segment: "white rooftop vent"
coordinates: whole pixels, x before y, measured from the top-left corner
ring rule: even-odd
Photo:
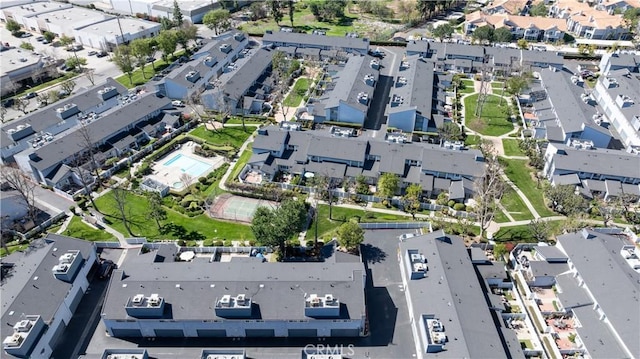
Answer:
[[[220,302],[221,306],[225,306],[226,307],[230,306],[231,298],[231,296],[229,295],[223,295],[223,296],[220,300]]]
[[[236,298],[236,304],[239,305],[245,305],[246,298],[245,294],[238,294]]]
[[[141,305],[144,300],[144,294],[138,294],[133,297],[132,302],[135,305]]]
[[[17,323],[13,327],[16,332],[27,332],[31,329],[32,325],[30,321],[28,320],[22,320]]]
[[[23,337],[18,333],[14,333],[14,334],[5,338],[3,342],[3,345],[7,347],[16,347],[20,346],[23,340]]]
[[[151,295],[148,300],[149,305],[152,306],[158,306],[160,303],[160,298],[158,294],[151,294]]]
[[[332,304],[334,301],[334,296],[331,294],[326,294],[324,299],[325,303],[330,304]]]
[[[74,255],[73,253],[66,253],[59,258],[60,263],[70,263],[73,261]]]

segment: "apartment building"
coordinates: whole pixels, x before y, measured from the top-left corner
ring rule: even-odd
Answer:
[[[189,260],[175,260],[181,257],[184,250],[172,244],[160,244],[127,258],[119,270],[113,272],[101,315],[108,334],[115,337],[155,337],[242,338],[297,337],[357,337],[365,335],[366,310],[364,296],[365,272],[361,259],[357,256],[337,252],[324,262],[266,262],[258,256],[236,255],[228,261],[220,261],[216,252],[191,255]]]
[[[17,251],[3,258],[2,265],[2,280],[0,288],[2,296],[2,306],[1,310],[4,339],[2,343],[4,354],[7,358],[49,358],[89,286],[88,274],[96,262],[96,248],[93,243],[77,239],[49,233],[45,238],[32,241],[25,251]]]

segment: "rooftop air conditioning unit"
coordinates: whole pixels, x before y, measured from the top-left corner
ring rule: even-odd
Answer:
[[[220,303],[222,307],[223,306],[228,307],[230,305],[231,297],[230,295],[222,295],[224,296],[220,299]]]
[[[332,294],[326,294],[324,299],[325,303],[332,304],[334,302],[334,298]]]
[[[136,305],[141,305],[144,300],[144,295],[142,294],[138,294],[134,296],[132,300],[132,303]]]
[[[73,259],[74,255],[71,253],[66,253],[60,257],[60,263],[71,263]]]
[[[32,325],[30,321],[28,320],[21,320],[14,326],[14,330],[18,332],[27,332],[31,329]]]
[[[237,294],[236,301],[237,305],[245,305],[246,298],[245,294],[239,294],[238,296]]]
[[[7,337],[3,342],[4,345],[8,347],[15,347],[20,346],[23,340],[23,338],[19,333],[15,333],[12,335]]]
[[[149,305],[154,306],[156,306],[160,304],[160,299],[158,294],[151,294],[151,295],[148,300]]]

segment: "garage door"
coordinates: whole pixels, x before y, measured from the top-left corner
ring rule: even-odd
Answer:
[[[246,329],[245,332],[247,337],[274,337],[275,335],[274,329]]]
[[[140,329],[114,329],[112,330],[114,338],[115,337],[142,337]]]
[[[360,331],[357,329],[332,329],[331,332],[331,336],[334,337],[356,337],[360,335]]]
[[[154,331],[156,335],[156,337],[184,337],[184,334],[182,329],[155,329]]]
[[[226,330],[222,329],[199,329],[198,331],[197,329],[198,337],[226,337]]]
[[[291,337],[317,337],[317,330],[315,329],[289,329],[288,332],[288,336]]]

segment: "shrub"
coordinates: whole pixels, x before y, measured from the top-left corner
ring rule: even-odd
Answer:
[[[177,243],[178,246],[182,246],[181,247],[186,245],[186,242],[183,240],[178,240]]]
[[[201,184],[206,185],[207,183],[207,178],[203,176],[202,178],[201,176],[198,180]]]
[[[456,203],[455,205],[454,203],[453,209],[457,211],[464,211],[466,207],[463,203]]]
[[[452,207],[457,203],[453,200],[449,200],[447,203],[447,206]]]
[[[255,240],[250,240],[249,242],[249,246],[253,246],[252,247],[257,245],[257,241]]]
[[[224,242],[224,246],[227,247],[232,247],[233,245],[232,241],[230,240],[225,239]]]
[[[219,240],[213,242],[213,246],[220,247],[224,246],[223,245],[223,242]]]

